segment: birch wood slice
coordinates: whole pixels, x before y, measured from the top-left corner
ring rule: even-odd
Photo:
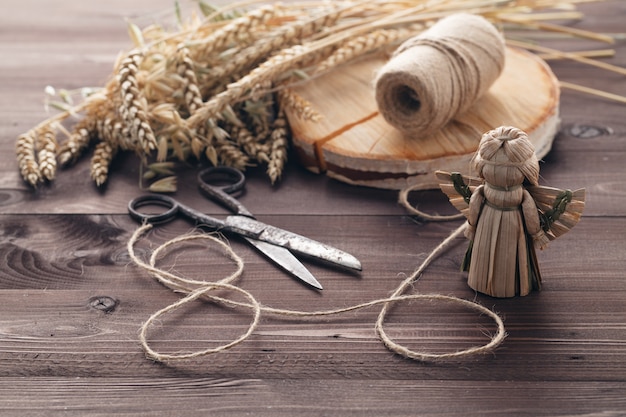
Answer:
[[[389,58],[382,55],[340,67],[297,88],[295,92],[310,102],[315,110],[323,116],[318,122],[303,120],[288,110],[287,114],[293,134],[293,143],[299,162],[313,172],[322,173],[351,184],[390,189],[400,189],[406,186],[414,186],[418,189],[439,188],[434,174],[435,170],[456,171],[469,175],[469,163],[483,133],[501,125],[515,126],[525,131],[534,145],[539,158],[545,156],[551,148],[559,123],[559,88],[558,81],[545,62],[535,55],[522,50],[507,48],[505,68],[502,74],[485,95],[476,102],[470,110],[458,116],[439,132],[425,137],[405,137],[378,113],[373,82],[376,72]]]

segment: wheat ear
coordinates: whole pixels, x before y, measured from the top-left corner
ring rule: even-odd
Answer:
[[[119,108],[119,114],[128,126],[131,140],[128,147],[148,153],[156,148],[156,140],[152,129],[149,123],[146,109],[147,105],[146,101],[138,85],[137,76],[138,71],[143,58],[143,53],[138,50],[132,50],[122,62],[117,77],[122,103]]]
[[[35,131],[31,129],[27,132],[19,136],[16,143],[16,153],[21,176],[33,187],[38,185],[42,180],[42,178],[37,161],[35,150],[37,137]]]

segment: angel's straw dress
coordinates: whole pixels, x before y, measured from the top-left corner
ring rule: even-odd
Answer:
[[[535,203],[529,193],[520,184],[507,188],[494,186],[487,182],[475,190],[470,201],[470,223],[476,226],[473,242],[468,253],[469,267],[468,284],[474,290],[496,297],[512,297],[518,295],[527,295],[532,289],[539,289],[541,280],[532,237],[531,236],[539,232],[540,226]],[[472,213],[480,214],[472,219]]]

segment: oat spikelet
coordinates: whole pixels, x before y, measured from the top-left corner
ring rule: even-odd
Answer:
[[[281,110],[278,115],[277,119],[275,120],[270,138],[271,146],[267,171],[269,177],[273,185],[281,176],[287,158],[288,136],[288,132],[287,121],[283,111]]]
[[[192,134],[186,127],[182,117],[173,104],[169,103],[162,103],[150,109],[151,120],[162,127],[158,131],[157,161],[161,162],[167,159],[170,148],[172,153],[182,161],[186,159],[187,150],[190,146]]]
[[[102,186],[107,181],[109,168],[112,160],[117,152],[117,148],[112,146],[107,142],[100,142],[96,145],[91,162],[91,176],[97,186]]]
[[[200,159],[203,152],[213,165],[217,165],[218,162],[217,157],[217,152],[213,146],[215,133],[217,131],[220,135],[219,128],[211,121],[201,125],[194,129],[189,130],[191,138],[190,141],[190,147],[191,151],[196,158]],[[225,137],[229,136],[225,132]]]
[[[38,140],[37,142],[39,170],[43,179],[50,181],[54,179],[56,173],[57,163],[56,159],[57,143],[54,129],[49,125],[47,125],[38,132]]]
[[[291,89],[285,88],[278,93],[282,109],[283,108],[290,108],[296,116],[304,120],[308,120],[314,122],[320,121],[322,117],[318,111],[314,108],[310,102]]]
[[[118,109],[119,113],[128,126],[131,140],[129,148],[147,153],[156,148],[156,140],[148,119],[146,111],[147,104],[138,86],[137,75],[141,63],[143,59],[143,54],[137,50],[132,50],[122,62],[117,76],[122,102]]]
[[[190,114],[193,114],[203,103],[202,97],[194,68],[194,63],[190,55],[189,49],[181,44],[178,49],[178,61],[176,69],[183,82],[183,95],[185,103]]]
[[[274,5],[266,5],[254,10],[243,16],[234,20],[225,26],[215,31],[208,36],[202,39],[196,44],[198,48],[194,51],[198,59],[208,56],[215,52],[223,50],[232,45],[238,44],[251,37],[251,35],[256,29],[265,25],[273,18],[281,12],[282,8],[278,3]]]
[[[274,109],[274,93],[267,93],[262,95],[257,94],[259,97],[246,100],[241,107],[241,111],[244,115],[249,128],[258,138],[269,136],[269,123],[270,119],[273,119]],[[261,84],[265,90],[270,90],[272,87],[272,82]]]
[[[192,152],[196,159],[199,159],[205,150],[207,146],[207,144],[204,140],[203,141],[199,135],[195,135],[191,138],[190,147]]]
[[[29,130],[29,131],[19,136],[16,143],[16,154],[21,175],[25,181],[29,183],[33,187],[43,180],[42,179],[35,153],[35,147],[37,136],[33,130]]]

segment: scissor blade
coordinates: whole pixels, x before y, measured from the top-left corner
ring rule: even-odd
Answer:
[[[282,247],[294,252],[312,257],[348,268],[358,270],[362,269],[360,261],[352,255],[331,246],[279,228],[271,226],[248,217],[240,216],[229,216],[225,220],[228,229],[241,235]]]
[[[323,289],[322,285],[317,280],[309,271],[288,249],[265,242],[249,238],[245,239],[278,265],[299,279],[312,286],[318,289]]]

